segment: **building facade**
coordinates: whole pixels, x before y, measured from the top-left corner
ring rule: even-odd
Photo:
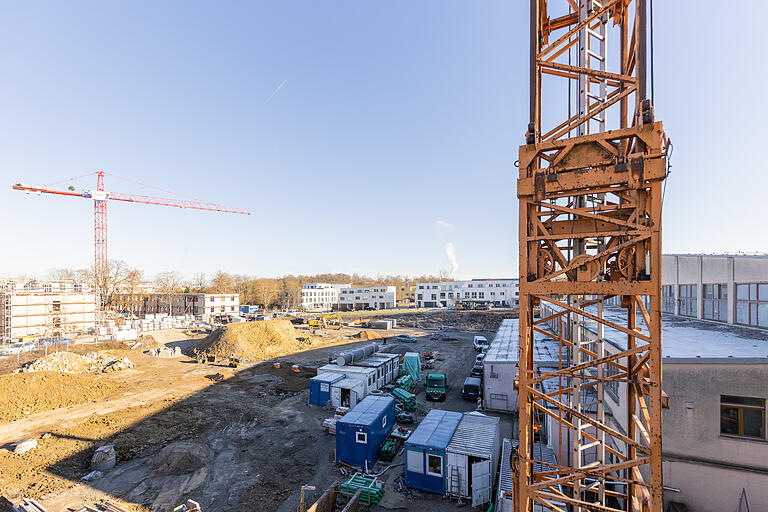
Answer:
[[[337,307],[339,300],[340,291],[344,289],[349,289],[351,285],[347,284],[311,283],[307,283],[302,285],[301,294],[301,308],[308,310],[330,311]]]
[[[663,255],[662,264],[662,312],[696,318],[755,327],[768,328],[768,256],[732,255]]]
[[[485,305],[499,307],[510,307],[518,305],[519,295],[519,279],[472,279],[474,280],[430,283],[418,283],[416,290],[416,307],[448,307]]]
[[[173,316],[194,315],[196,319],[204,321],[213,321],[218,317],[239,315],[240,298],[239,294],[214,294],[192,293],[167,294],[163,293],[150,293],[148,294],[116,294],[113,299],[114,307],[118,311],[138,316],[149,314],[167,314]]]
[[[396,306],[396,301],[397,287],[393,286],[368,286],[364,287],[353,287],[341,289],[338,298],[338,309],[341,311],[353,311],[370,309],[374,310],[389,309]]]
[[[95,297],[91,285],[72,281],[8,281],[0,285],[0,342],[5,343],[13,343],[27,336],[46,338],[56,338],[69,337],[93,331],[96,325]]]

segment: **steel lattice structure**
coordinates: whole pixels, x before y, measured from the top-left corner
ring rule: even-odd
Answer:
[[[520,265],[519,449],[510,462],[516,479],[515,500],[519,512],[532,512],[534,503],[553,511],[662,511],[661,416],[663,397],[661,387],[661,211],[668,142],[661,123],[654,120],[653,106],[648,98],[646,0],[531,0],[530,120],[525,145],[520,147],[518,180]],[[554,104],[542,94],[544,80],[570,84],[578,84],[575,111],[544,126],[541,103]],[[555,426],[560,446],[558,466],[534,460],[533,442],[544,420]],[[559,368],[545,371],[534,367],[535,332],[557,340],[561,348]],[[604,301],[617,296],[626,312],[626,322],[605,320]],[[603,343],[606,329],[626,336],[626,347],[609,353]],[[606,386],[616,387],[623,410],[607,411],[604,399]],[[609,59],[608,31],[618,35],[618,53]],[[585,323],[596,325],[596,339],[584,339]],[[546,329],[544,323],[563,325],[560,318],[568,318],[565,331]],[[535,319],[533,309],[544,306],[548,312]]]

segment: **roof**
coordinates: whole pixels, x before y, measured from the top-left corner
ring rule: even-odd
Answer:
[[[323,372],[310,379],[311,380],[321,382],[325,382],[334,383],[344,378],[344,375],[337,373],[327,372]]]
[[[375,358],[369,357],[358,361],[356,361],[352,364],[355,366],[376,368],[387,364],[387,360],[382,358]]]
[[[519,324],[518,319],[504,319],[488,349],[483,360],[484,364],[492,363],[519,362]],[[558,342],[538,332],[534,332],[534,362],[538,364],[552,364],[557,365],[558,359]],[[563,347],[564,354],[567,347]]]
[[[495,442],[499,435],[499,418],[485,415],[477,412],[464,413],[462,419],[455,431],[449,444],[447,450],[455,453],[484,458],[491,458],[493,453]]]
[[[394,398],[386,396],[380,396],[368,395],[351,410],[338,420],[338,424],[342,424],[372,426],[390,407],[394,412]]]
[[[346,374],[351,373],[368,373],[376,370],[368,367],[352,366],[341,366],[334,364],[328,364],[317,369],[318,373],[324,373],[328,372],[333,373],[342,373]]]
[[[726,363],[743,362],[747,358],[750,362],[768,364],[768,331],[665,314],[662,317],[662,356],[664,362],[690,363],[705,362],[722,362]],[[604,307],[604,319],[626,326],[626,310],[618,307]],[[614,329],[606,328],[604,335],[609,342],[624,351],[627,342],[626,335]],[[647,333],[644,320],[638,315],[637,325],[642,328],[640,332]],[[594,323],[586,328],[595,333]],[[596,308],[586,308],[594,313]]]
[[[352,389],[358,386],[364,385],[362,381],[354,378],[346,377],[342,376],[343,378],[337,382],[331,383],[336,387],[347,389]]]
[[[419,425],[411,434],[405,444],[435,449],[444,449],[448,446],[455,431],[462,419],[462,414],[457,412],[432,409],[424,418]]]

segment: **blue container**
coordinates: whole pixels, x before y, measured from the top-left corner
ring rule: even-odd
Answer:
[[[439,494],[445,494],[447,488],[446,461],[446,449],[463,417],[462,413],[432,409],[412,433],[405,443],[405,483],[409,487]]]
[[[309,387],[310,391],[309,402],[310,404],[324,406],[330,399],[330,389],[332,385],[347,377],[343,374],[333,373],[321,373],[309,380]]]
[[[258,305],[240,305],[239,307],[240,313],[245,314],[253,314],[258,313]]]
[[[337,461],[359,468],[370,467],[376,462],[379,449],[392,431],[395,424],[395,400],[391,397],[368,395],[336,423],[336,447]]]

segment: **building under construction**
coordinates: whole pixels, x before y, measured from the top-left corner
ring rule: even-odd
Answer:
[[[0,326],[3,344],[13,343],[25,337],[30,336],[53,339],[73,336],[93,331],[96,324],[95,297],[90,285],[67,280],[63,281],[33,281],[6,281],[0,285]]]

